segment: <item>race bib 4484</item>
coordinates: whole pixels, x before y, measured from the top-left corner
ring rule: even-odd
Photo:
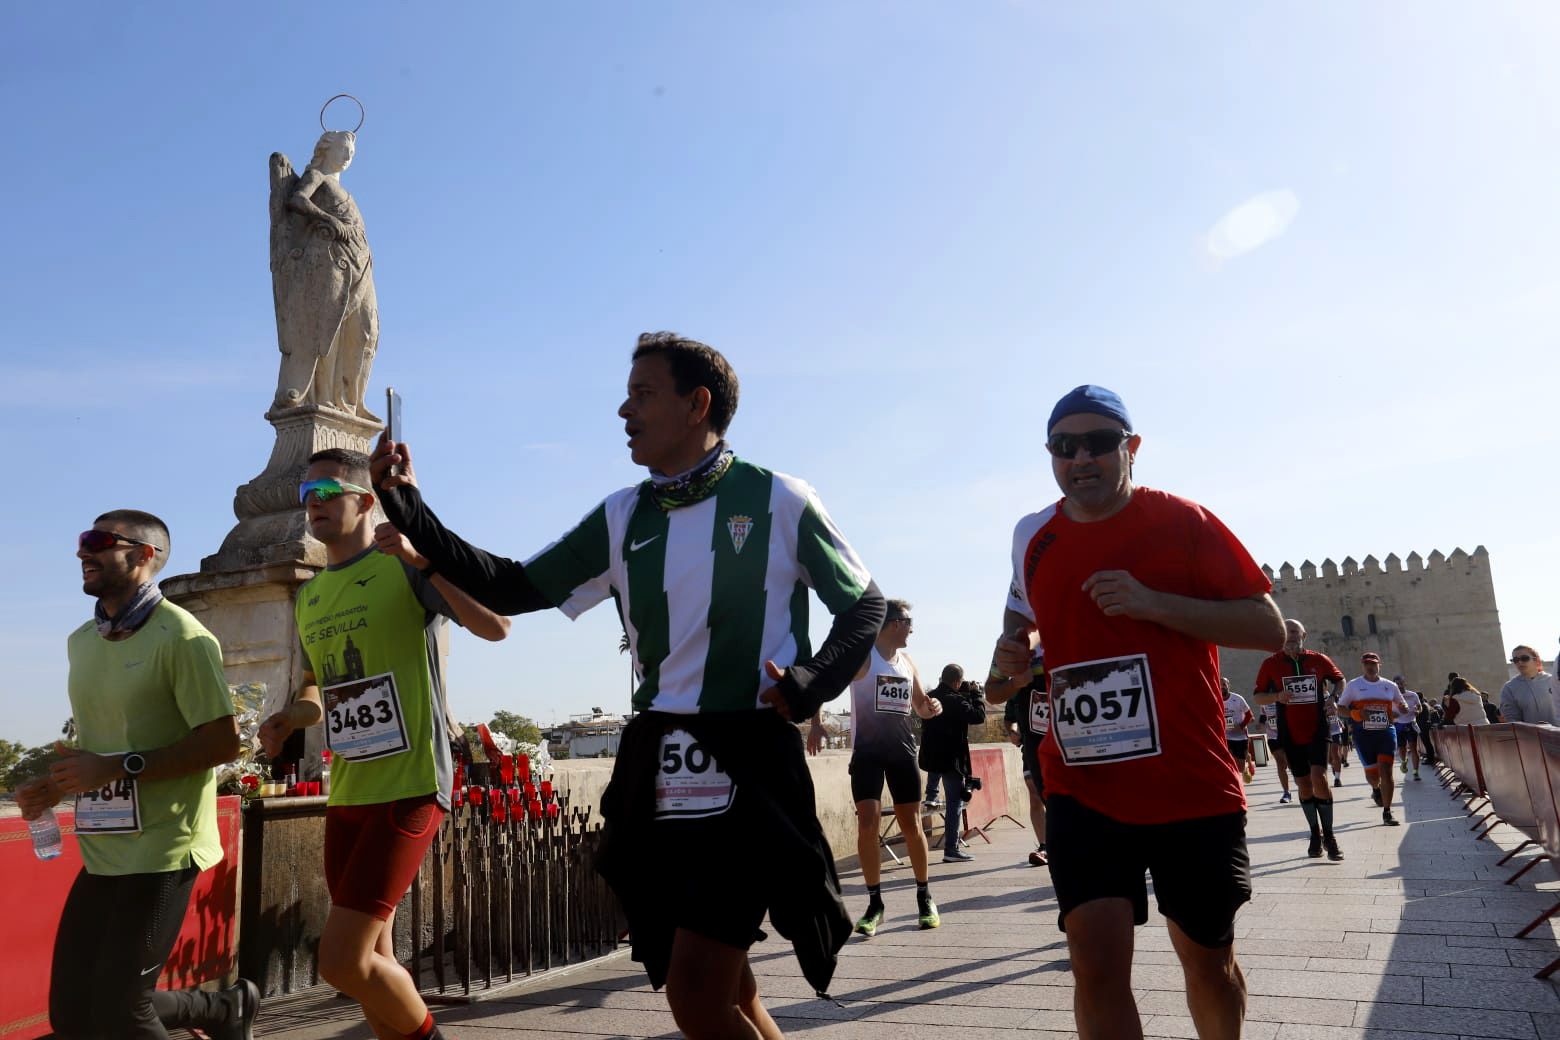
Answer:
[[[1052,731],[1067,765],[1087,765],[1157,756],[1161,751],[1153,689],[1146,655],[1138,654],[1053,668],[1051,694]]]
[[[76,795],[76,829],[79,834],[96,834],[137,833],[142,829],[139,808],[139,788],[135,778],[127,777],[110,783],[100,788]]]

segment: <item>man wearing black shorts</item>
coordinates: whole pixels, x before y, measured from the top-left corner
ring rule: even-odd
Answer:
[[[1306,631],[1301,621],[1286,619],[1284,650],[1262,661],[1255,683],[1254,700],[1261,705],[1276,705],[1278,741],[1283,749],[1300,795],[1300,803],[1309,826],[1308,856],[1318,859],[1324,850],[1331,861],[1344,859],[1333,832],[1333,798],[1325,777],[1329,761],[1327,717],[1336,715],[1333,699],[1345,683],[1341,672],[1327,655],[1304,649]]]
[[[1026,783],[1031,824],[1037,839],[1037,848],[1028,854],[1029,866],[1046,866],[1048,862],[1043,776],[1038,760],[1038,749],[1050,727],[1050,715],[1043,653],[1036,649],[1028,672],[1012,677],[993,675],[985,688],[987,700],[994,705],[1005,702],[1004,723],[1011,737],[1020,748],[1023,774]]]
[[[1141,441],[1119,396],[1099,386],[1081,386],[1064,396],[1051,413],[1046,444],[1063,498],[1018,522],[1013,539],[1013,579],[993,664],[999,676],[1014,676],[1028,667],[1035,644],[1043,645],[1050,680],[1051,730],[1039,753],[1046,786],[1050,867],[1075,980],[1074,1010],[1082,1040],[1142,1036],[1132,984],[1133,926],[1147,921],[1146,873],[1152,873],[1157,901],[1185,975],[1189,1010],[1200,1038],[1238,1040],[1245,1013],[1245,985],[1233,948],[1235,914],[1251,894],[1243,781],[1225,745],[1217,647],[1275,650],[1283,643],[1283,626],[1265,575],[1234,535],[1203,506],[1132,482],[1132,469]]]
[[[911,714],[927,720],[941,714],[942,704],[926,695],[914,664],[905,649],[913,624],[907,601],[892,598],[886,602],[886,618],[869,657],[851,684],[852,757],[848,768],[858,821],[858,855],[869,896],[868,908],[855,925],[855,932],[871,938],[884,920],[885,908],[881,895],[881,854],[878,828],[882,817],[881,795],[886,783],[916,881],[919,925],[922,929],[938,928],[941,918],[929,892],[928,847],[920,822],[921,777],[917,762]],[[815,715],[808,739],[809,750],[815,752],[822,734],[821,720]]]

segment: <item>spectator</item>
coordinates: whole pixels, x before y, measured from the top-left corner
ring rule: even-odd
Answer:
[[[1506,722],[1523,722],[1537,724],[1554,724],[1556,720],[1556,699],[1560,694],[1555,677],[1543,669],[1543,663],[1535,649],[1525,645],[1519,645],[1512,652],[1511,663],[1517,667],[1518,675],[1507,682],[1499,692],[1500,714]]]
[[[1446,703],[1446,721],[1448,725],[1485,725],[1490,721],[1485,713],[1482,693],[1469,681],[1454,673],[1449,688],[1449,698]]]
[[[950,664],[943,669],[940,684],[928,694],[942,703],[942,713],[932,718],[923,720],[922,744],[918,763],[924,771],[941,773],[946,804],[945,815],[944,863],[972,860],[971,855],[959,848],[960,819],[972,770],[968,739],[968,726],[983,723],[986,715],[983,691],[977,684],[963,682],[963,670],[958,664]]]

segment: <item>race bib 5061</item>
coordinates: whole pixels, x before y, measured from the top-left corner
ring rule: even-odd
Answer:
[[[655,819],[682,819],[712,816],[724,813],[730,808],[736,789],[726,772],[703,745],[699,743],[685,730],[674,729],[662,735],[655,787]]]

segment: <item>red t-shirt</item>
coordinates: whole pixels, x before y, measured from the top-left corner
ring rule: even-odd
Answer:
[[[1216,646],[1147,621],[1105,615],[1081,587],[1098,570],[1124,570],[1150,589],[1199,599],[1232,600],[1265,594],[1272,585],[1242,545],[1216,517],[1195,503],[1161,491],[1137,487],[1126,507],[1106,520],[1084,524],[1067,519],[1059,503],[1019,521],[1014,533],[1014,579],[1007,605],[1036,623],[1051,680],[1051,735],[1039,752],[1047,794],[1064,794],[1121,822],[1140,824],[1171,822],[1244,810],[1243,778],[1227,750]]]
[[[1331,659],[1324,654],[1303,649],[1298,660],[1281,651],[1262,661],[1256,680],[1254,692],[1263,694],[1281,692],[1288,686],[1301,703],[1277,704],[1278,738],[1281,744],[1305,745],[1325,738],[1326,732],[1322,702],[1326,689],[1325,680],[1344,681],[1344,676]]]

